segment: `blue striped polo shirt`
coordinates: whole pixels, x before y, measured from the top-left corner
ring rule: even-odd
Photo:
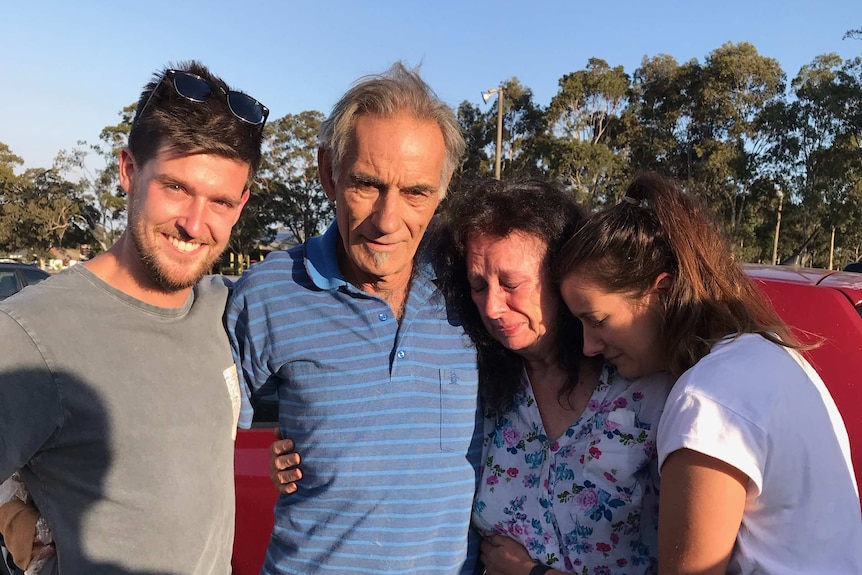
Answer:
[[[459,321],[452,317],[435,285],[432,267],[418,259],[400,326],[386,301],[351,286],[340,273],[336,259],[337,223],[333,223],[326,233],[288,251],[274,253],[246,272],[236,284],[227,313],[227,325],[241,373],[252,400],[277,390],[279,401],[279,420],[283,436],[293,438],[302,456],[303,477],[296,493],[277,499],[275,524],[262,572],[269,574],[424,574],[461,575],[473,573],[478,554],[477,539],[469,528],[481,449],[476,356]],[[243,410],[242,425],[250,425],[250,409]]]

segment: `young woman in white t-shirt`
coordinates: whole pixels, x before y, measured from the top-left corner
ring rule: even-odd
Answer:
[[[737,264],[727,242],[700,204],[679,190],[673,182],[652,174],[636,178],[620,203],[592,216],[563,248],[558,267],[563,301],[584,326],[584,354],[605,356],[629,380],[664,371],[676,378],[659,425],[657,446],[661,476],[659,523],[659,573],[664,574],[817,574],[862,573],[862,517],[845,425],[820,377],[797,351],[802,347]]]

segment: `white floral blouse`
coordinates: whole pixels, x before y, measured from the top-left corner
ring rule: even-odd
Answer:
[[[612,366],[605,364],[599,383],[582,415],[562,436],[554,440],[546,436],[529,380],[524,373],[524,388],[516,396],[509,410],[493,418],[486,414],[483,459],[480,482],[473,510],[473,522],[483,535],[498,533],[511,537],[523,545],[534,559],[557,570],[585,575],[644,574],[656,572],[657,555],[658,485],[655,439],[658,422],[672,381],[664,374],[631,381],[620,377]]]

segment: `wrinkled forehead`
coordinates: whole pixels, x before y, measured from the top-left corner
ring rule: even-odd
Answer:
[[[466,256],[469,268],[478,267],[486,267],[501,271],[519,272],[528,273],[534,276],[539,274],[546,275],[548,271],[545,261],[548,246],[542,238],[532,234],[516,231],[504,236],[487,233],[468,233],[466,244]]]

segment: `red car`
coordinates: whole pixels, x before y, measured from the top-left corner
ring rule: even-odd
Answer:
[[[796,329],[799,336],[805,342],[823,341],[820,345],[806,354],[827,385],[843,416],[851,441],[851,451],[857,475],[857,483],[862,484],[862,274],[777,266],[745,265],[746,270],[768,297],[784,320]],[[254,429],[238,432],[236,445],[235,464],[237,509],[233,564],[233,575],[258,575],[261,567],[273,524],[273,509],[277,494],[269,479],[269,446],[273,440],[272,428],[277,425],[277,403],[273,399],[258,403]]]

